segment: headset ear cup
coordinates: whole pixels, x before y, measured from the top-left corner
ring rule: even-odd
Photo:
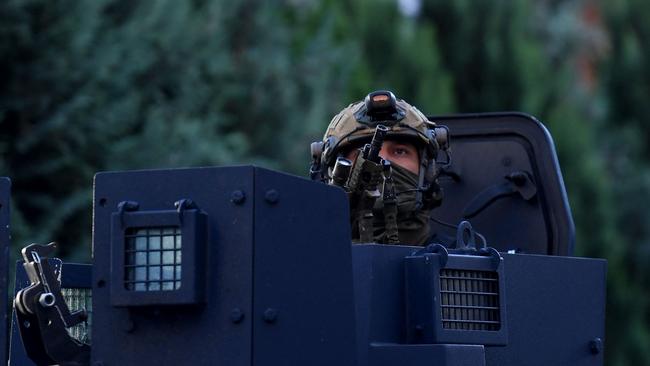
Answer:
[[[309,172],[311,180],[316,180],[321,181],[323,180],[322,171],[322,159],[323,141],[316,141],[311,144],[310,149],[312,159]]]
[[[427,149],[427,151],[432,160],[436,161],[435,160],[437,156],[439,148],[440,148],[436,138],[436,134],[434,130],[432,129],[426,129],[426,130],[425,134],[428,140]]]
[[[337,144],[338,139],[334,136],[330,136],[323,142],[321,163],[326,166],[333,165],[334,151],[333,151]]]
[[[447,126],[438,126],[435,128],[434,135],[435,139],[440,149],[447,150],[449,147],[449,130]]]
[[[313,160],[320,160],[323,150],[323,145],[324,145],[322,141],[316,141],[311,143],[310,149],[311,155]]]

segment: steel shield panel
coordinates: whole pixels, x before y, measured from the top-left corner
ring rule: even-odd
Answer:
[[[564,365],[597,366],[603,364],[603,353],[591,353],[590,342],[598,337],[605,342],[605,291],[606,261],[598,259],[533,255],[503,254],[506,286],[505,296],[508,342],[506,346],[485,346],[485,364],[489,366],[530,365]],[[372,245],[357,245],[353,247],[360,365],[374,365],[373,359],[404,358],[409,356],[409,362],[415,362],[425,350],[436,345],[407,346],[405,315],[404,258],[419,248],[376,244]],[[400,352],[400,355],[389,355],[390,352]],[[411,348],[417,351],[409,355]]]
[[[516,365],[595,366],[603,364],[603,352],[593,354],[590,350],[590,342],[598,338],[605,342],[605,302],[606,260],[596,259],[526,255],[512,255],[504,254],[504,260],[507,283],[508,346],[504,347],[486,347],[486,365]]]
[[[356,365],[356,349],[350,229],[347,197],[340,189],[293,176],[257,168],[255,178],[254,315],[253,364],[257,366],[270,365]]]
[[[112,365],[173,364],[250,366],[251,362],[252,283],[253,167],[224,167],[100,173],[95,176],[93,250],[95,263],[93,273],[94,316],[92,361]],[[109,304],[109,281],[122,280],[121,274],[110,273],[111,216],[121,201],[138,201],[140,211],[173,210],[175,202],[181,199],[191,199],[207,216],[207,255],[205,263],[206,288],[204,304],[188,306],[144,307],[140,309],[114,307]]]
[[[488,244],[501,251],[516,250],[523,253],[573,256],[575,230],[564,185],[553,142],[550,135],[542,123],[530,115],[509,112],[504,113],[464,114],[445,116],[429,116],[432,121],[449,127],[452,153],[450,165],[440,179],[444,194],[442,205],[431,212],[433,217],[449,223],[458,224],[466,211],[480,194],[508,183],[504,176],[517,172],[529,173],[537,193],[528,201],[518,194],[511,194],[495,200],[470,219],[473,227],[487,238]],[[432,222],[434,232],[454,237],[455,231]]]

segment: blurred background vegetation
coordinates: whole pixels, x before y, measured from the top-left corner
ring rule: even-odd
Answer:
[[[387,88],[429,114],[518,110],[532,114],[544,121],[554,137],[577,228],[577,254],[609,259],[606,365],[650,365],[650,150],[650,3],[645,0],[538,0],[526,2],[503,0],[321,0],[287,0],[272,3],[260,0],[203,1],[60,0],[5,0],[0,3],[0,175],[13,178],[12,223],[14,249],[31,242],[60,241],[66,259],[88,261],[90,254],[92,179],[96,171],[108,170],[249,163],[306,175],[309,142],[319,138],[335,112],[374,89]]]

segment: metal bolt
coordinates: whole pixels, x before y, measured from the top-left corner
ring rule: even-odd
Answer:
[[[23,324],[23,325],[25,328],[29,328],[31,325],[32,324],[28,321],[24,321]]]
[[[263,316],[263,320],[268,323],[274,323],[277,319],[277,310],[272,308],[268,308],[264,311]]]
[[[278,191],[274,189],[271,189],[267,191],[265,195],[265,198],[268,203],[273,204],[277,203],[279,198],[279,193]]]
[[[46,308],[49,307],[53,306],[55,303],[55,298],[53,294],[51,293],[44,293],[39,296],[39,300],[38,301],[41,306]]]
[[[603,349],[603,342],[601,338],[595,338],[589,342],[589,348],[591,353],[595,355],[599,354]]]
[[[512,160],[511,158],[506,156],[506,157],[503,158],[501,162],[504,167],[508,167],[512,165]]]
[[[233,323],[238,324],[242,322],[244,318],[244,313],[239,308],[236,308],[232,309],[230,314],[230,318]]]
[[[243,191],[239,190],[236,190],[232,192],[231,197],[231,202],[238,205],[242,204],[245,200],[245,194]]]

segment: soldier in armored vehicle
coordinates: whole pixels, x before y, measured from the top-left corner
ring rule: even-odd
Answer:
[[[376,91],[367,95],[364,101],[353,103],[341,111],[332,119],[322,140],[312,144],[312,165],[310,171],[312,179],[340,186],[349,193],[352,234],[353,241],[396,244],[425,245],[430,242],[429,216],[432,209],[440,205],[442,193],[437,181],[440,157],[448,154],[448,130],[428,120],[417,108],[402,100],[398,100],[391,91]]]

